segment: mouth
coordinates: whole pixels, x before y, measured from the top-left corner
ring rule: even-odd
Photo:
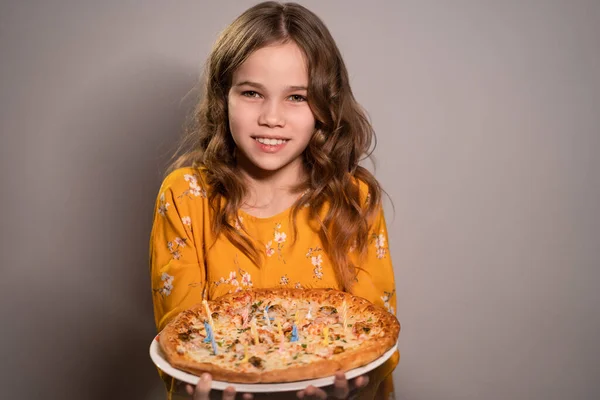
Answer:
[[[262,144],[270,146],[275,146],[280,145],[285,143],[290,140],[289,139],[277,138],[254,137],[253,138],[253,139]]]

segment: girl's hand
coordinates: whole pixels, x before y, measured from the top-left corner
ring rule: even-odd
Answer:
[[[349,383],[342,371],[336,372],[333,386],[328,387],[324,390],[313,386],[309,386],[304,390],[297,392],[297,397],[300,399],[327,399],[329,395],[336,399],[348,399],[351,393],[365,387],[369,381],[369,376],[363,375],[358,377]]]
[[[195,388],[190,385],[186,385],[186,390],[189,395],[193,395],[192,400],[208,400],[213,399],[230,400],[234,400],[236,396],[236,390],[231,386],[227,387],[222,393],[222,397],[217,394],[220,392],[211,391],[212,378],[210,374],[204,373],[200,378],[198,383]],[[253,396],[250,394],[244,394],[242,398],[245,400],[252,400]]]

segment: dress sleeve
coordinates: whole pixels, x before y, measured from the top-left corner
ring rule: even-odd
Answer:
[[[204,265],[202,234],[202,227],[192,224],[203,214],[198,209],[202,204],[186,192],[183,179],[179,179],[183,184],[168,176],[161,188],[156,203],[150,242],[150,270],[155,321],[158,331],[162,330],[170,320],[183,310],[202,301],[206,278],[206,271]]]

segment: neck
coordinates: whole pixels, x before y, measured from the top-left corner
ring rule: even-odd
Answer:
[[[286,202],[286,199],[297,194],[294,189],[306,179],[306,172],[302,163],[292,163],[276,171],[266,171],[238,164],[238,169],[246,184],[248,189],[247,195],[244,203],[251,207],[262,207],[271,205],[280,201]]]

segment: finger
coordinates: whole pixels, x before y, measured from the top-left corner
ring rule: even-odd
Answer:
[[[190,396],[192,395],[194,391],[194,387],[191,385],[187,384],[186,387],[186,391]]]
[[[315,390],[315,394],[314,396],[318,399],[322,400],[326,400],[328,396],[327,394],[324,390],[316,388],[318,389]]]
[[[314,395],[315,389],[313,386],[308,386],[307,388],[297,393],[297,397],[300,399],[308,398]]]
[[[253,395],[249,393],[246,393],[242,395],[243,399],[244,400],[253,400],[254,398],[254,396]]]
[[[369,377],[366,375],[362,375],[353,380],[353,384],[354,388],[359,389],[364,387],[367,386],[367,385],[369,381]]]
[[[327,394],[326,392],[311,385],[304,390],[304,395],[305,396],[299,398],[307,397],[312,399],[313,398],[325,400],[327,398]]]
[[[334,386],[333,397],[340,399],[344,399],[348,397],[350,390],[349,385],[344,373],[342,371],[338,371],[335,375],[334,382]]]
[[[235,398],[236,393],[235,388],[231,387],[233,386],[228,386],[224,391],[223,393],[222,400],[234,400]]]
[[[197,385],[196,385],[193,397],[193,400],[209,400],[209,394],[211,387],[212,382],[212,378],[210,374],[205,373],[201,376]]]

